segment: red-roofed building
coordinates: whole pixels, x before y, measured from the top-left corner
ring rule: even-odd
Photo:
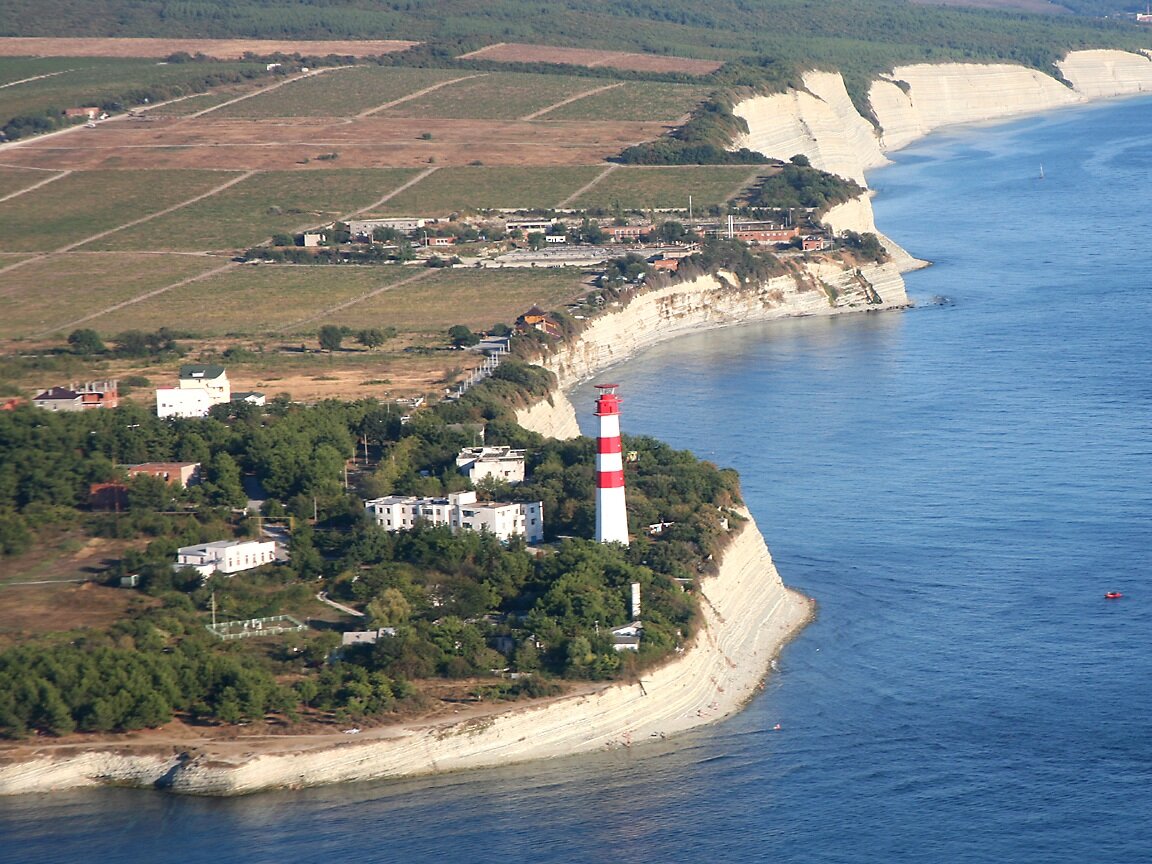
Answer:
[[[34,406],[53,411],[80,411],[101,408],[114,408],[118,406],[117,381],[95,381],[76,386],[71,384],[68,388],[54,387],[37,395],[32,401]]]
[[[556,338],[561,338],[562,330],[556,322],[549,318],[547,313],[538,306],[535,305],[516,320],[517,329],[521,332],[525,332],[530,329],[534,329]]]

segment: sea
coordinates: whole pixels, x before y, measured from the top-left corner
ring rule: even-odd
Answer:
[[[739,716],[680,737],[598,754],[435,777],[357,784],[215,801],[118,788],[0,799],[0,862],[27,862],[212,862],[532,862],[796,862],[862,864],[896,862],[1014,862],[1106,864],[1152,861],[1152,171],[1152,100],[1140,98],[931,135],[870,175],[878,226],[931,267],[906,275],[913,310],[756,324],[690,335],[651,349],[600,376],[621,386],[624,432],[656,436],[741,473],[744,493],[786,582],[816,599],[819,616],[782,654],[765,690]],[[590,432],[593,392],[587,384],[572,395]]]

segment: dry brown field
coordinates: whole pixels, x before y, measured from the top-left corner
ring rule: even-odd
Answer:
[[[134,38],[108,38],[2,37],[0,41],[0,56],[95,57],[164,57],[177,52],[198,53],[219,59],[238,59],[248,52],[261,56],[277,53],[325,56],[332,54],[362,57],[385,54],[403,50],[419,43],[399,40],[335,41],[292,40],[198,39]]]
[[[666,132],[672,114],[689,108],[703,90],[695,86],[511,73],[479,73],[453,77],[425,70],[354,67],[258,88],[237,87],[156,106],[86,127],[0,145],[0,199],[0,256],[0,350],[20,352],[57,346],[76,327],[91,327],[109,342],[126,329],[182,331],[189,358],[217,361],[227,347],[256,349],[258,358],[228,364],[236,388],[289,393],[296,399],[401,395],[442,389],[480,361],[474,352],[445,351],[447,327],[460,323],[479,329],[512,321],[534,302],[553,308],[587,292],[586,274],[577,271],[439,270],[411,267],[238,264],[229,256],[270,236],[364,213],[441,216],[463,209],[557,207],[586,187],[585,198],[636,196],[650,183],[659,198],[677,202],[687,173],[641,175],[625,169],[605,173],[608,156]],[[401,335],[376,353],[360,350],[350,335],[335,356],[317,351],[316,331],[332,323],[351,328],[396,327]],[[142,375],[162,387],[165,373],[143,361],[102,360],[92,363],[92,377]],[[699,201],[740,182],[742,172],[705,170]],[[20,389],[51,386],[31,373]],[[321,109],[327,91],[334,93],[327,116]],[[355,82],[354,92],[340,92],[341,81]],[[27,192],[31,183],[59,178]]]
[[[661,55],[572,48],[516,43],[498,43],[460,56],[463,58],[474,58],[502,62],[543,62],[592,67],[607,67],[633,71],[658,72],[679,72],[691,75],[707,75],[724,65],[721,61],[705,60]]]
[[[489,165],[595,165],[627,146],[657,137],[668,128],[659,122],[515,121],[438,119],[375,115],[354,120],[334,118],[297,118],[290,120],[217,120],[210,113],[202,117],[146,120],[124,119],[24,143],[0,153],[5,165],[74,170],[176,168],[208,168],[232,170],[307,170],[311,168],[362,168],[484,164]],[[336,160],[318,162],[316,158],[336,152]]]

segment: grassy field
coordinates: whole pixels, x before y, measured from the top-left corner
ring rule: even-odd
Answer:
[[[42,57],[0,57],[0,86],[38,76],[48,75],[65,71],[77,65],[80,61],[70,58]]]
[[[385,112],[384,116],[392,115],[410,117],[511,120],[526,116],[570,97],[610,82],[603,79],[590,79],[548,75],[517,73],[486,73],[481,76],[450,86],[416,99],[405,102]]]
[[[77,252],[46,257],[5,272],[0,278],[0,300],[4,311],[0,318],[0,338],[24,338],[63,327],[89,313],[209,270],[220,265],[220,260],[194,256],[170,255],[91,255]],[[132,327],[152,331],[163,324],[140,318]],[[105,328],[85,324],[109,336],[128,327]],[[169,327],[185,329],[189,323],[173,320],[165,322]],[[46,301],[45,286],[50,286],[50,298]]]
[[[367,267],[328,265],[306,266],[265,264],[260,266],[243,265],[225,273],[172,290],[154,298],[93,320],[87,325],[102,332],[115,332],[135,328],[153,330],[162,325],[187,330],[203,336],[246,335],[264,334],[287,327],[340,303],[366,294],[413,274],[413,269],[387,266]],[[358,327],[379,326],[378,322],[358,319],[356,313],[347,316]],[[302,332],[313,333],[326,319],[301,326]]]
[[[625,82],[617,86],[559,107],[541,116],[539,120],[601,120],[607,118],[616,120],[639,121],[652,120],[671,123],[682,117],[711,92],[708,87],[652,82]],[[589,80],[590,85],[596,84],[595,80]]]
[[[147,116],[155,118],[184,117],[214,107],[258,88],[257,82],[247,82],[243,84],[235,84],[210,92],[182,98],[166,103],[161,107],[148,111]]]
[[[261,64],[240,62],[210,63],[159,64],[155,60],[92,58],[52,58],[43,68],[48,72],[64,70],[59,74],[0,89],[0,120],[23,114],[39,112],[50,107],[62,109],[100,103],[108,98],[119,98],[133,90],[151,86],[180,88],[189,93],[196,91],[196,82],[208,75],[257,69],[263,76],[264,68]],[[14,75],[13,80],[28,76],[14,73],[22,61],[0,60],[0,77]],[[5,71],[14,62],[13,71]],[[32,74],[46,74],[43,70]]]
[[[0,198],[55,176],[54,172],[2,167],[0,167]]]
[[[476,330],[485,330],[500,322],[510,324],[536,302],[543,308],[555,308],[586,293],[590,289],[581,282],[587,275],[577,268],[553,269],[512,268],[497,269],[442,269],[430,277],[381,294],[324,319],[324,323],[332,323],[353,328],[367,326],[392,326],[403,332],[445,331],[455,324],[464,324]]]
[[[323,74],[295,81],[275,90],[213,112],[214,117],[248,118],[353,116],[441,82],[461,78],[473,73],[451,70],[359,66],[351,68],[328,71]]]
[[[736,190],[748,187],[757,175],[756,166],[685,166],[681,167],[624,167],[610,173],[605,179],[570,203],[572,207],[612,211],[618,206],[623,209],[680,208],[687,210],[689,194],[693,199],[693,205],[698,213],[708,206],[719,205],[730,199]]]
[[[583,167],[533,168],[463,167],[440,169],[387,202],[387,213],[432,216],[458,211],[471,211],[493,208],[551,208],[591,181],[604,169],[600,166]]]
[[[136,227],[115,233],[91,245],[94,250],[167,249],[179,251],[224,250],[242,249],[266,241],[275,232],[291,233],[303,228],[329,223],[343,215],[378,200],[416,172],[402,169],[319,170],[273,171],[258,173],[217,194]]]
[[[176,171],[130,171],[99,170],[74,173],[57,181],[0,204],[0,251],[48,251],[169,207],[202,193],[236,175],[223,172],[198,170]]]

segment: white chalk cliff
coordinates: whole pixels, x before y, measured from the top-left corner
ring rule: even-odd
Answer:
[[[1056,66],[1067,84],[1036,70],[1008,64],[921,64],[899,67],[873,83],[867,96],[879,129],[862,116],[851,103],[839,73],[809,72],[803,78],[804,90],[750,98],[736,105],[733,111],[747,122],[750,131],[735,141],[733,147],[747,147],[774,158],[787,159],[799,153],[808,157],[813,166],[865,184],[865,171],[885,164],[887,154],[943,127],[1005,119],[1103,99],[1152,92],[1152,60],[1148,55],[1112,50],[1073,51]]]
[[[564,392],[577,383],[588,378],[650,346],[688,332],[750,322],[801,316],[828,315],[857,311],[878,311],[906,306],[908,301],[897,264],[869,265],[857,268],[828,261],[806,264],[800,272],[742,286],[735,275],[722,272],[639,293],[624,304],[613,305],[590,321],[577,342],[563,347],[540,362],[558,377],[559,389],[550,399],[516,413],[521,426],[548,436],[564,438],[579,435],[575,413]]]
[[[811,612],[810,602],[782,584],[759,531],[750,519],[734,527],[717,574],[701,584],[702,625],[691,647],[659,669],[646,673],[638,683],[599,686],[571,696],[434,725],[390,727],[366,730],[356,736],[272,736],[232,745],[201,740],[175,747],[143,746],[132,740],[103,749],[81,747],[69,753],[50,746],[0,764],[0,795],[34,793],[107,784],[163,788],[188,794],[233,795],[263,790],[458,770],[628,746],[675,734],[737,712],[759,689],[766,670],[782,644],[805,623]]]

